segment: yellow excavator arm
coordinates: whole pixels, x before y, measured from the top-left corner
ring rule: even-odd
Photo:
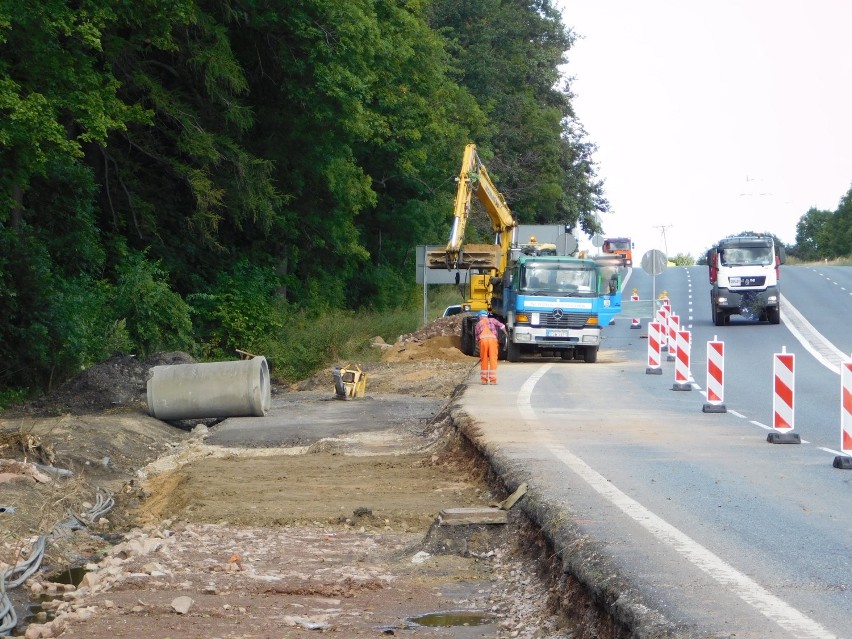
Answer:
[[[501,193],[496,188],[477,153],[475,144],[468,144],[465,148],[455,202],[453,223],[445,253],[435,251],[430,253],[427,262],[431,268],[472,268],[480,270],[494,269],[501,273],[505,270],[513,238],[513,234],[517,224]],[[495,244],[464,244],[465,229],[470,216],[473,194],[480,200],[489,216],[495,235]]]

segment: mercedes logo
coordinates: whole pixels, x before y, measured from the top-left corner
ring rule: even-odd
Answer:
[[[552,314],[554,319],[558,320],[562,318],[564,314],[563,310],[558,308],[554,309],[554,310]]]

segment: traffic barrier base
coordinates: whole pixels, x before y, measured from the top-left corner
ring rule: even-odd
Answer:
[[[767,436],[767,442],[774,444],[801,444],[801,439],[799,433],[787,432],[779,432],[770,432]]]
[[[848,470],[852,469],[852,457],[844,455],[842,456],[835,456],[833,463],[833,467],[840,469]]]
[[[702,413],[725,413],[727,412],[725,404],[718,404],[704,403],[702,409]]]
[[[646,370],[646,374],[658,375],[662,375],[663,372],[661,367],[647,367]]]

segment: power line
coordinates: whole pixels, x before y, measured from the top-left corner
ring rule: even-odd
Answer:
[[[660,229],[662,236],[664,244],[664,249],[667,259],[668,257],[668,252],[666,234],[666,229],[671,227],[674,225],[671,224],[667,225],[658,225],[653,227]]]

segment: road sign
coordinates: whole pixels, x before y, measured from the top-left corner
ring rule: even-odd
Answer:
[[[641,260],[641,265],[644,271],[653,276],[660,275],[667,267],[667,257],[663,252],[656,249],[646,251]]]
[[[603,245],[604,241],[604,239],[602,235],[595,233],[591,239],[591,241],[594,247],[599,248]]]

